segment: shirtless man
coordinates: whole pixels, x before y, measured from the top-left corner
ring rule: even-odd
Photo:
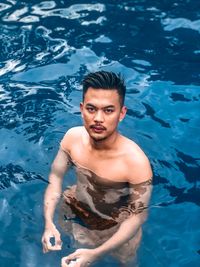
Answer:
[[[63,222],[77,241],[84,247],[67,256],[62,259],[61,266],[65,267],[69,266],[80,267],[88,266],[98,258],[106,253],[111,253],[124,263],[134,256],[141,238],[141,227],[146,218],[146,211],[151,191],[152,172],[148,158],[136,143],[120,134],[117,129],[118,123],[124,119],[127,110],[124,104],[124,100],[126,88],[120,76],[111,72],[102,71],[88,74],[83,81],[83,101],[80,105],[84,126],[71,128],[62,139],[60,148],[51,167],[49,178],[49,184],[45,192],[44,203],[45,230],[42,239],[43,251],[60,250],[62,245],[60,234],[53,221],[55,209],[62,192],[62,182],[65,174],[70,165],[74,165],[77,175],[77,185],[71,187],[64,191],[62,198]],[[50,237],[55,237],[55,246],[50,243]],[[81,223],[75,221],[76,216],[80,219]]]

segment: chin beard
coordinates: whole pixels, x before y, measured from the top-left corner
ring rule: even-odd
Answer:
[[[100,142],[106,140],[108,138],[106,137],[101,137],[103,138],[99,137],[100,138],[92,137],[91,135],[92,140],[96,142]]]
[[[96,136],[90,135],[90,137],[94,142],[98,143],[99,141],[99,143],[108,139],[109,139],[109,137],[113,134],[108,134],[110,135],[100,136]]]

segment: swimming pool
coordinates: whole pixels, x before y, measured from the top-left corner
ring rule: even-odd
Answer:
[[[0,245],[0,267],[8,267],[59,266],[61,257],[74,250],[68,237],[63,236],[66,246],[63,251],[43,255],[40,242],[43,230],[42,213],[42,200],[50,165],[59,145],[60,140],[67,129],[81,123],[79,104],[81,97],[81,90],[79,83],[84,75],[88,72],[102,69],[122,72],[126,80],[128,90],[126,100],[128,111],[127,117],[120,125],[120,131],[137,142],[150,158],[154,172],[154,189],[151,201],[148,220],[143,227],[144,231],[143,240],[138,253],[138,262],[140,267],[176,267],[199,266],[200,258],[199,212],[200,198],[200,158],[199,121],[200,77],[199,73],[200,51],[200,24],[199,15],[200,5],[199,1],[149,1],[145,0],[117,1],[24,1],[9,0],[0,2],[0,78],[0,138],[1,142],[0,165]],[[96,263],[96,266],[117,266],[116,262],[108,257]],[[74,182],[73,172],[66,184]]]

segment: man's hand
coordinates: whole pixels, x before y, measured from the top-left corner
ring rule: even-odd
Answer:
[[[61,261],[61,267],[87,267],[93,262],[97,259],[98,255],[95,251],[95,249],[78,249],[73,253],[67,256],[68,257],[63,257]]]
[[[46,253],[50,251],[59,250],[61,250],[62,246],[62,242],[60,238],[60,234],[58,230],[57,229],[53,223],[50,227],[46,228],[43,234],[42,238],[43,252]],[[53,238],[55,239],[55,244],[51,244],[50,239]]]

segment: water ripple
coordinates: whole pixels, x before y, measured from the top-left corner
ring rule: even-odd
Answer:
[[[50,163],[59,145],[60,140],[67,128],[81,124],[79,105],[81,98],[81,89],[80,82],[86,73],[102,69],[120,72],[124,75],[127,85],[126,104],[128,108],[127,117],[120,125],[120,131],[138,143],[149,156],[154,172],[154,191],[151,208],[150,231],[155,227],[155,232],[150,233],[149,250],[153,257],[152,240],[157,241],[156,247],[164,247],[163,257],[156,255],[153,266],[168,266],[174,263],[167,258],[166,253],[177,253],[177,264],[183,264],[185,258],[176,250],[177,240],[172,234],[180,229],[182,235],[191,239],[190,246],[194,247],[197,234],[191,230],[191,225],[198,227],[197,222],[185,223],[188,219],[195,218],[193,213],[199,205],[199,170],[200,166],[199,151],[199,104],[200,100],[199,85],[200,38],[199,1],[164,1],[123,1],[118,4],[106,1],[76,4],[72,1],[25,1],[7,0],[0,4],[1,21],[0,26],[0,81],[0,127],[2,144],[1,149],[0,185],[1,193],[6,197],[1,201],[0,215],[3,220],[3,229],[6,233],[0,241],[4,248],[0,256],[3,260],[2,266],[11,266],[13,261],[21,267],[19,260],[14,258],[16,254],[15,248],[20,250],[25,239],[24,256],[27,247],[32,248],[32,229],[27,229],[27,235],[22,237],[19,244],[13,247],[12,254],[4,241],[10,238],[19,239],[19,224],[22,229],[30,226],[32,210],[28,219],[22,222],[26,216],[21,210],[21,204],[26,206],[26,209],[32,209],[41,195],[41,185],[37,189],[37,196],[31,181],[46,178]],[[176,226],[177,220],[171,220],[177,213],[181,227]],[[160,236],[153,237],[158,231],[160,230]],[[43,255],[38,263],[43,263]],[[38,228],[34,225],[33,229],[38,232]],[[29,264],[28,260],[24,262],[22,257],[20,261]],[[38,264],[32,259],[31,264]],[[163,234],[169,228],[169,233]],[[194,254],[189,254],[191,260]],[[16,206],[20,207],[16,213]],[[50,264],[46,261],[43,265]],[[175,226],[171,227],[172,222]]]
[[[83,18],[88,16],[88,12],[95,11],[102,13],[105,9],[105,5],[101,4],[76,4],[71,6],[67,8],[57,9],[55,9],[51,11],[45,9],[51,9],[55,7],[55,5],[49,6],[50,7],[46,6],[45,7],[40,4],[32,7],[32,14],[40,15],[43,17],[54,16],[58,16],[62,18],[71,19],[76,19]],[[52,0],[51,3],[53,2]]]
[[[42,37],[48,44],[47,51],[43,51],[42,53],[36,54],[36,56],[35,56],[37,60],[40,60],[44,58],[44,56],[50,55],[53,56],[54,59],[58,59],[68,54],[74,50],[75,50],[74,48],[68,45],[67,40],[66,40],[59,38],[53,38],[49,35],[53,32],[52,31],[43,26],[38,26],[35,30],[36,36]]]
[[[54,115],[60,111],[66,109],[65,105],[68,105],[68,96],[73,87],[70,88],[70,83],[62,78],[56,85],[56,92],[53,87],[47,86],[37,86],[12,83],[6,86],[1,86],[0,96],[0,103],[3,109],[0,118],[0,122],[1,128],[14,129],[19,131],[21,126],[24,133],[30,141],[32,140],[39,141],[42,136],[44,135],[44,131],[50,126],[53,120]]]
[[[10,14],[11,13],[9,13],[2,17],[4,22],[15,22],[34,23],[40,21],[40,18],[51,17],[58,17],[68,19],[78,19],[87,17],[89,14],[89,12],[93,12],[95,11],[101,13],[105,10],[105,5],[101,4],[76,4],[71,6],[67,8],[60,8],[56,9],[56,3],[53,1],[48,1],[35,5],[33,5],[30,7],[25,6],[16,10]],[[96,20],[96,22],[92,21],[85,23],[98,23],[98,24],[102,22],[102,18],[101,17]],[[2,7],[3,10],[9,9],[10,6],[7,5]],[[84,21],[83,24],[84,26]]]
[[[14,186],[15,184],[19,184],[38,179],[43,181],[47,183],[47,180],[46,180],[39,175],[37,174],[25,171],[24,171],[22,167],[18,165],[9,164],[5,166],[0,166],[0,190],[3,189],[5,189],[13,185]]]
[[[200,20],[192,21],[188,19],[182,18],[164,18],[166,19],[162,19],[162,23],[164,26],[164,30],[168,31],[172,31],[176,29],[183,28],[194,30],[199,32],[200,34]]]
[[[11,7],[11,5],[0,3],[0,12],[1,12]]]
[[[15,59],[11,60],[13,59],[9,60],[5,62],[4,61],[4,65],[1,69],[0,67],[0,76],[2,76],[7,73],[16,70],[14,71],[19,71],[24,69],[26,67],[24,66],[19,67],[20,62],[21,64],[20,60],[13,60]]]

